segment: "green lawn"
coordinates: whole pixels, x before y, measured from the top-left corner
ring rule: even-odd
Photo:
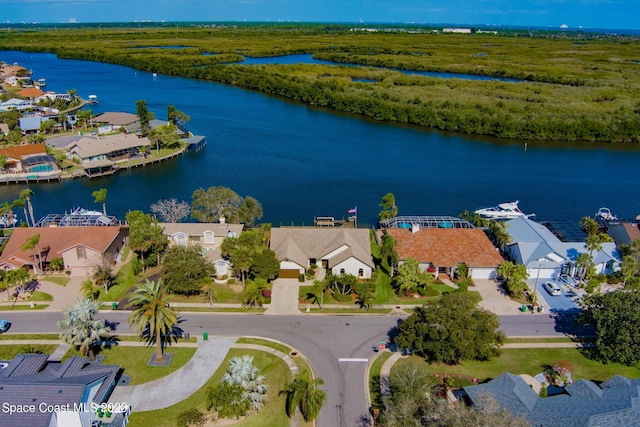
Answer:
[[[143,347],[137,346],[133,347],[115,346],[108,349],[103,349],[98,353],[105,356],[103,364],[113,364],[120,365],[124,370],[124,374],[131,376],[131,385],[152,381],[167,375],[173,372],[181,367],[190,360],[196,351],[196,347],[170,347],[165,349],[165,353],[173,353],[173,358],[170,365],[166,367],[147,366],[150,357],[155,351],[155,347]],[[80,354],[74,347],[67,352],[63,359]]]
[[[235,343],[242,344],[251,344],[260,345],[278,350],[285,354],[289,354],[291,352],[291,348],[283,344],[269,340],[257,338],[240,337]]]
[[[54,352],[58,345],[52,344],[53,345],[34,344],[24,343],[26,344],[12,345],[0,345],[0,360],[9,360],[13,359],[16,355],[20,353],[24,353],[27,347],[34,349],[39,350],[41,354],[50,354]]]
[[[458,365],[451,366],[439,363],[429,364],[429,370],[435,374],[441,373],[462,375],[477,378],[481,381],[497,377],[503,373],[508,372],[515,374],[528,374],[534,376],[543,371],[545,366],[551,365],[560,360],[566,360],[574,366],[573,380],[584,379],[598,381],[605,381],[617,374],[633,378],[640,378],[640,369],[636,367],[630,367],[619,364],[604,364],[587,358],[580,349],[570,348],[537,348],[533,349],[503,349],[501,356],[486,362],[466,361]],[[424,360],[416,355],[409,358],[402,359],[397,363],[405,363],[411,360],[426,364]]]
[[[292,380],[289,368],[283,360],[269,353],[258,351],[232,348],[220,368],[201,389],[185,400],[175,405],[158,411],[138,412],[133,412],[129,423],[129,427],[175,427],[178,414],[188,409],[195,408],[206,414],[205,401],[206,388],[220,381],[228,366],[228,360],[245,354],[254,356],[254,363],[259,369],[261,374],[266,376],[269,388],[268,395],[268,402],[262,410],[239,422],[233,426],[250,427],[288,427],[291,423],[285,412],[285,395],[279,395],[279,391],[283,389],[284,384]]]
[[[53,296],[47,293],[42,292],[38,291],[34,291],[36,292],[33,292],[31,297],[30,300],[35,302],[40,301],[53,301]]]
[[[24,305],[20,305],[10,306],[4,305],[0,306],[0,311],[8,311],[35,310],[42,310],[48,307],[50,305],[46,304],[43,304],[39,303],[33,308],[31,308],[29,304]]]
[[[233,303],[242,304],[242,292],[237,292],[238,287],[226,284],[215,284],[214,285],[214,294],[213,303]],[[209,299],[207,294],[203,294],[199,295],[191,295],[193,296],[178,295],[173,298],[173,302],[198,303],[208,303]]]
[[[385,361],[391,357],[393,353],[387,351],[380,353],[371,366],[369,372],[369,382],[371,401],[372,406],[378,408],[382,407],[382,403],[380,389],[380,372],[383,365]]]
[[[0,335],[0,341],[5,340],[27,340],[31,341],[44,340],[58,340],[60,339],[58,334],[14,334],[10,333],[5,333]]]
[[[62,286],[66,286],[66,285],[70,280],[70,278],[66,276],[47,276],[42,280],[49,282]]]

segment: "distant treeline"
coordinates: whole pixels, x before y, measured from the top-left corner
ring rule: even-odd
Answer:
[[[622,43],[615,40],[544,40],[472,35],[350,34],[336,30],[334,34],[316,34],[317,29],[286,30],[268,29],[179,30],[138,33],[132,30],[101,32],[99,42],[95,38],[97,30],[66,31],[64,35],[32,33],[13,35],[0,32],[0,49],[55,52],[59,57],[81,59],[118,64],[157,73],[214,81],[348,113],[364,115],[374,119],[414,124],[444,130],[506,138],[570,141],[640,142],[640,65],[637,40],[627,39]],[[232,65],[246,56],[270,56],[313,52],[315,58],[333,61],[337,65]],[[388,68],[474,74],[527,80],[520,82],[486,81],[436,78],[405,74]],[[338,63],[358,64],[363,66],[343,66]],[[365,79],[370,82],[360,82],[353,79]],[[165,46],[184,46],[170,49]]]

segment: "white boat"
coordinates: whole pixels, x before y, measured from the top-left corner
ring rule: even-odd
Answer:
[[[619,220],[617,216],[612,214],[609,208],[601,207],[597,212],[595,216],[596,221],[603,226],[607,226],[619,224]]]
[[[519,201],[514,201],[512,202],[508,202],[502,203],[494,207],[483,208],[475,211],[475,213],[484,218],[493,219],[512,219],[520,217],[527,217],[525,218],[535,217],[535,214],[526,214],[521,211],[518,206]]]

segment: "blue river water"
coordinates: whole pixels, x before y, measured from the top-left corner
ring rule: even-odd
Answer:
[[[215,83],[147,73],[121,66],[83,61],[58,59],[52,54],[35,54],[10,51],[0,53],[0,60],[32,68],[34,78],[47,78],[47,89],[62,92],[74,88],[84,98],[96,94],[101,103],[93,106],[94,113],[109,111],[135,112],[135,100],[144,99],[158,118],[166,119],[167,106],[172,104],[192,117],[187,126],[193,133],[207,136],[208,145],[198,153],[188,153],[174,160],[97,179],[78,179],[31,185],[36,216],[67,211],[74,207],[98,208],[90,194],[97,189],[108,188],[107,211],[122,218],[128,210],[139,209],[149,213],[151,203],[167,198],[190,201],[194,189],[225,185],[243,196],[251,195],[263,204],[264,221],[276,225],[311,224],[315,215],[345,217],[349,209],[357,206],[359,225],[375,223],[381,197],[388,192],[394,193],[401,215],[452,215],[505,201],[520,200],[523,211],[536,213],[539,218],[579,221],[583,216],[594,214],[599,207],[607,206],[619,216],[631,218],[640,213],[640,188],[639,184],[640,147],[606,145],[527,142],[498,140],[485,137],[470,137],[345,115]],[[25,186],[1,185],[0,202],[14,199]]]

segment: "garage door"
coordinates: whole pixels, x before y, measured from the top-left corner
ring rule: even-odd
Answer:
[[[295,269],[281,269],[279,272],[279,278],[293,278],[297,279],[298,278],[300,273],[299,270]]]

